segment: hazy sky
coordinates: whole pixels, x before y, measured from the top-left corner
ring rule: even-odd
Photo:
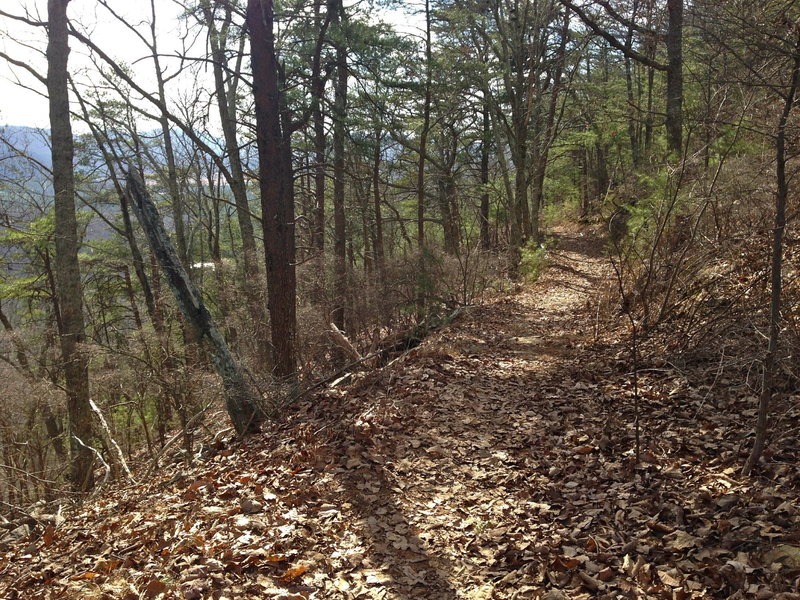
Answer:
[[[147,54],[147,48],[136,37],[94,0],[71,0],[67,13],[76,26],[91,33],[91,39],[112,56],[132,65],[146,80],[151,77],[152,63],[136,62]],[[0,123],[20,125],[48,126],[48,109],[43,87],[37,80],[23,69],[9,66],[4,60],[0,59]],[[46,43],[44,29],[32,27],[0,17],[0,49],[13,58],[24,61],[42,74],[46,73],[45,51]],[[171,0],[155,0],[159,35],[160,53],[175,52],[180,46],[180,24],[177,18],[181,8]],[[130,23],[150,23],[150,2],[143,0],[111,0],[110,5]],[[3,10],[13,14],[28,14],[43,21],[46,17],[46,0],[2,0]],[[75,40],[71,40],[70,68],[76,75],[76,79],[86,78],[86,71],[91,68],[86,53]],[[18,81],[32,89],[17,86]]]
[[[142,42],[95,0],[70,0],[67,16],[80,28],[89,31],[94,42],[117,60],[129,64],[137,73],[137,79],[149,90],[154,90],[153,61],[145,59],[149,52]],[[0,124],[22,125],[48,127],[48,109],[43,85],[22,68],[10,66],[0,57]],[[47,72],[44,52],[46,45],[45,30],[0,17],[0,50],[15,59],[24,61],[43,75]],[[156,8],[159,54],[173,54],[193,39],[185,39],[185,26],[178,18],[182,8],[173,0],[154,0]],[[149,0],[108,0],[109,5],[129,23],[142,23],[140,30],[147,34],[151,16]],[[28,14],[32,18],[45,21],[47,0],[0,0],[3,11],[18,15]],[[70,69],[77,81],[93,82],[98,76],[92,77],[90,61],[78,42],[71,40]],[[383,14],[384,19],[395,22],[401,30],[411,30],[414,19],[396,12]],[[170,91],[177,95],[196,82],[170,82]],[[198,56],[204,53],[205,39],[195,41],[197,50],[192,55]],[[168,72],[174,72],[176,67],[170,69],[170,59],[164,58],[161,64],[167,66]],[[29,88],[21,87],[18,82]]]

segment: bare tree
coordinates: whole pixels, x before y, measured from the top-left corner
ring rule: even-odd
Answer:
[[[88,357],[80,345],[86,340],[82,307],[82,290],[78,254],[78,241],[75,205],[75,184],[73,166],[74,147],[70,117],[68,76],[69,35],[66,11],[69,0],[48,0],[47,85],[52,143],[52,162],[55,214],[56,279],[60,313],[60,341],[66,385],[70,440],[72,455],[71,473],[72,485],[79,491],[89,491],[94,485],[92,468],[94,461],[93,451],[88,447],[92,436],[88,364]]]

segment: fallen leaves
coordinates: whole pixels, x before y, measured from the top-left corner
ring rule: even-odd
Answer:
[[[781,544],[765,553],[762,558],[764,563],[771,566],[779,564],[790,569],[800,569],[800,546]]]
[[[680,552],[700,545],[700,540],[699,538],[681,530],[677,530],[663,538],[664,542],[664,547],[669,550],[675,552]]]
[[[233,441],[193,468],[181,467],[181,478],[165,469],[162,482],[117,491],[87,504],[59,526],[32,532],[0,557],[0,589],[21,598],[199,599],[214,598],[303,600],[421,598],[464,600],[627,598],[687,600],[748,594],[761,600],[792,598],[800,568],[800,514],[795,483],[771,483],[761,488],[737,479],[736,465],[742,440],[736,403],[724,410],[711,405],[682,375],[663,368],[641,374],[645,452],[636,465],[628,423],[630,392],[624,348],[608,340],[589,341],[585,333],[594,330],[594,311],[582,309],[587,296],[577,289],[606,268],[600,259],[580,255],[578,247],[557,257],[572,269],[546,273],[535,290],[476,309],[456,325],[424,342],[432,350],[405,356],[383,371],[352,378],[352,384],[321,392],[259,438]]]

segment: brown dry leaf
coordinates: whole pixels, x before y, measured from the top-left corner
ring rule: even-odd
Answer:
[[[384,585],[392,582],[393,578],[388,574],[381,571],[375,570],[363,570],[362,573],[365,579],[366,583],[371,584],[377,584]]]
[[[189,492],[195,492],[200,489],[211,483],[208,479],[200,479],[195,481],[189,485],[186,491]]]
[[[606,567],[600,571],[597,575],[597,579],[603,582],[607,582],[611,580],[614,576],[614,570],[610,567]]]
[[[289,568],[280,578],[283,582],[289,583],[295,580],[301,576],[308,571],[309,567],[310,566],[303,564],[297,566]]]
[[[593,577],[588,574],[581,571],[578,575],[584,587],[585,587],[591,591],[596,591],[600,589],[602,585],[599,580]]]
[[[679,552],[699,545],[700,539],[682,530],[677,530],[664,538],[664,545],[667,549],[675,552]]]
[[[97,570],[108,573],[120,566],[124,562],[120,559],[110,559],[106,560],[101,560],[96,566]]]
[[[790,568],[795,569],[800,568],[800,547],[784,544],[782,544],[764,554],[763,560],[766,564],[781,563]]]
[[[657,574],[660,580],[666,585],[670,587],[675,588],[679,587],[683,584],[680,579],[680,575],[674,568],[669,570],[659,570]]]
[[[666,524],[659,522],[652,521],[648,521],[646,526],[656,533],[670,533],[674,531],[674,528]]]
[[[82,580],[92,579],[100,576],[100,573],[95,572],[91,571],[86,572],[72,576],[70,579],[75,581]]]
[[[48,547],[52,545],[54,540],[55,528],[53,524],[48,524],[44,531],[42,536],[43,540],[43,546]]]
[[[154,578],[149,581],[143,590],[143,594],[145,598],[154,598],[168,589],[168,585],[158,579]]]
[[[256,514],[262,512],[264,508],[263,504],[257,501],[247,497],[242,499],[240,505],[240,509],[243,514]]]

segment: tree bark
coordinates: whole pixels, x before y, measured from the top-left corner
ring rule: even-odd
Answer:
[[[314,164],[314,196],[315,200],[314,215],[312,223],[312,246],[321,256],[324,250],[325,240],[325,197],[326,177],[325,159],[326,145],[324,112],[323,108],[326,79],[322,71],[322,43],[331,19],[330,10],[323,19],[321,13],[322,0],[317,0],[314,7],[315,21],[319,27],[319,34],[317,46],[312,61],[311,86],[311,118],[313,126]]]
[[[161,108],[160,123],[163,139],[165,156],[167,161],[167,183],[172,203],[172,214],[178,255],[184,266],[188,266],[188,248],[186,239],[184,217],[183,200],[178,180],[177,169],[168,116],[166,98],[164,75],[160,65],[156,31],[156,17],[155,0],[150,0],[151,10],[151,20],[150,24],[151,36],[150,47],[154,64],[159,101]]]
[[[563,85],[562,80],[565,70],[567,42],[569,35],[570,11],[565,7],[560,37],[558,52],[555,59],[556,63],[552,70],[551,90],[546,117],[543,129],[539,134],[538,143],[534,153],[533,199],[532,208],[532,224],[531,231],[533,239],[537,244],[541,242],[540,217],[544,202],[544,185],[550,154],[550,150],[557,135],[558,115],[558,107]]]
[[[348,82],[347,51],[342,30],[345,18],[342,0],[335,2],[333,21],[340,28],[336,50],[336,76],[333,118],[333,179],[334,239],[334,298],[332,314],[333,323],[341,330],[345,330],[345,317],[347,302],[346,230],[345,201],[345,160],[344,153],[345,131],[345,121],[347,110],[347,90]]]
[[[425,0],[425,20],[426,26],[425,49],[425,68],[426,72],[423,105],[423,121],[419,141],[419,154],[416,178],[417,210],[417,243],[419,254],[418,262],[416,307],[418,315],[423,315],[427,302],[427,290],[429,286],[427,271],[425,231],[425,203],[426,189],[425,174],[427,150],[427,143],[430,129],[432,94],[432,48],[430,0]]]
[[[291,160],[291,133],[282,119],[282,102],[279,84],[278,64],[274,44],[274,13],[272,0],[248,0],[246,23],[251,42],[253,79],[263,228],[267,269],[268,305],[271,318],[274,374],[278,377],[293,377],[296,371],[296,288],[293,179]]]
[[[70,472],[72,486],[79,491],[89,491],[94,485],[93,471],[94,455],[86,445],[91,442],[92,435],[88,364],[88,357],[81,347],[86,338],[82,308],[82,289],[78,255],[78,245],[73,164],[74,148],[70,118],[68,83],[68,21],[66,11],[69,0],[48,0],[47,85],[52,144],[52,162],[55,216],[55,266],[60,314],[60,343],[66,383],[67,403],[72,461]]]
[[[667,0],[668,13],[667,50],[667,92],[666,123],[668,147],[671,152],[680,152],[682,148],[682,113],[683,91],[682,62],[683,0]]]
[[[226,7],[226,14],[222,26],[219,30],[214,23],[214,16],[209,1],[205,0],[202,6],[203,12],[209,31],[209,41],[211,49],[218,112],[225,142],[225,147],[230,167],[230,185],[236,208],[237,221],[242,239],[242,250],[244,273],[243,291],[247,299],[248,309],[252,320],[259,350],[259,362],[267,364],[269,343],[264,305],[262,275],[258,265],[257,250],[239,147],[236,125],[236,106],[237,78],[227,87],[225,83],[224,70],[226,64],[225,47],[231,22],[231,9]]]
[[[641,160],[640,148],[636,118],[637,114],[634,90],[632,59],[626,54],[624,58],[627,96],[628,104],[627,109],[628,121],[627,125],[632,157],[632,164],[635,169],[639,167]],[[625,46],[628,51],[632,48],[633,38],[638,7],[638,0],[634,0],[632,5],[631,14],[631,23],[628,28],[625,42]]]
[[[373,158],[372,173],[372,182],[373,204],[375,227],[375,235],[374,248],[379,283],[384,284],[385,266],[383,223],[381,207],[380,176],[380,169],[382,153],[382,131],[379,123],[375,131],[375,146]]]
[[[489,226],[490,198],[488,186],[489,184],[489,165],[490,125],[489,104],[484,100],[482,115],[482,128],[480,171],[480,181],[482,189],[480,205],[480,234],[481,246],[485,249],[489,249],[491,244]]]

